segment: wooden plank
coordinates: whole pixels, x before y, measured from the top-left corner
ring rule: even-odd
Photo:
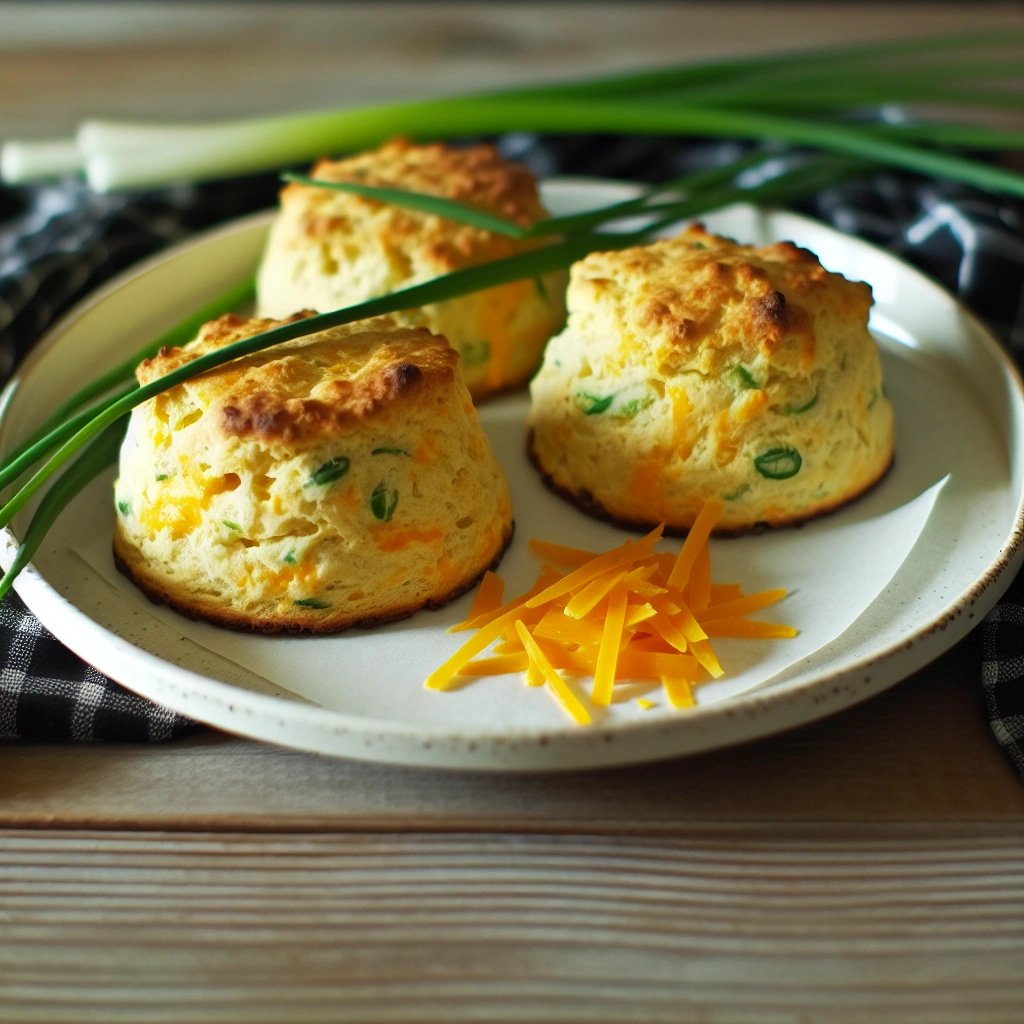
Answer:
[[[994,741],[981,710],[978,637],[976,633],[908,682],[845,714],[786,735],[700,757],[612,771],[545,776],[508,776],[415,770],[330,759],[208,733],[191,740],[160,746],[0,745],[0,826],[166,829],[514,831],[676,834],[696,823],[751,821],[1024,821],[1024,793]]]
[[[943,826],[925,837],[908,826],[779,826],[769,823],[711,836],[697,829],[679,839],[517,836],[294,836],[9,832],[0,836],[0,1021],[194,1022],[437,1021],[851,1022],[872,1019],[912,1024],[1018,1023],[1024,999],[1024,827]]]
[[[396,3],[204,5],[5,4],[0,42],[0,136],[70,134],[81,118],[92,117],[189,120],[318,108],[464,92],[542,79],[552,80],[679,61],[869,40],[1024,25],[1021,8],[1006,4],[770,3],[602,4],[505,4]]]

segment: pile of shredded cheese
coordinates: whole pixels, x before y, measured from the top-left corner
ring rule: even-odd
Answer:
[[[545,560],[533,589],[502,606],[504,582],[491,571],[484,576],[467,619],[449,631],[477,630],[476,634],[426,680],[427,689],[450,690],[469,677],[525,672],[528,686],[545,686],[577,723],[590,724],[591,714],[561,676],[594,677],[589,702],[597,707],[610,704],[617,681],[659,681],[674,708],[694,705],[693,685],[724,674],[710,642],[711,637],[792,638],[797,632],[789,626],[747,619],[747,615],[781,599],[787,592],[778,588],[744,596],[738,584],[712,584],[708,540],[723,507],[719,501],[708,501],[699,513],[678,555],[653,551],[665,528],[659,527],[639,541],[629,540],[621,546],[601,554],[531,539],[530,549]],[[500,639],[491,656],[476,657]]]

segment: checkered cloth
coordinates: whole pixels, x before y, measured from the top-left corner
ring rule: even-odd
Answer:
[[[1024,778],[1024,571],[1015,580],[1001,601],[986,618],[982,627],[982,679],[986,709],[993,732],[1019,774]]]
[[[0,725],[0,740],[56,737],[77,740],[158,741],[172,739],[195,727],[189,720],[117,685],[72,653],[50,634],[14,593],[0,605]]]
[[[261,175],[221,183],[98,197],[76,179],[22,190],[0,190],[0,380],[6,376],[46,328],[78,299],[131,263],[199,230],[274,203],[277,176]],[[797,209],[881,246],[925,270],[983,318],[1024,364],[1024,202],[996,197],[952,183],[937,183],[908,175],[885,173],[827,190]],[[190,727],[188,721],[129,693],[65,651],[12,596],[0,609],[0,738],[169,739]],[[504,155],[524,162],[536,175],[577,174],[654,182],[737,159],[746,144],[674,139],[512,134],[498,140]],[[1020,580],[986,622],[983,678],[992,728],[1018,770],[1024,775],[1024,580]]]

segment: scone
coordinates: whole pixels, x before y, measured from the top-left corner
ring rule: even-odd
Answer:
[[[541,244],[536,240],[520,240],[439,217],[337,191],[290,183],[281,193],[281,210],[271,229],[257,281],[259,315],[280,318],[303,308],[327,312],[425,281],[454,270],[524,252]],[[396,315],[399,322],[444,335],[461,355],[464,380],[475,399],[525,383],[539,363],[545,342],[564,324],[566,274],[560,270],[540,278],[519,281]],[[443,144],[419,146],[397,139],[378,150],[339,161],[322,160],[313,168],[312,177],[428,193],[461,201],[526,226],[548,216],[539,199],[535,179],[525,168],[504,159],[487,144],[459,150]]]
[[[541,371],[531,384],[530,455],[550,485],[589,513],[638,527],[663,522],[674,531],[686,531],[706,499],[723,500],[720,533],[796,523],[839,506],[866,490],[886,472],[893,455],[893,412],[883,391],[880,355],[866,325],[872,300],[870,287],[825,270],[814,255],[787,242],[760,248],[739,245],[696,226],[669,240],[626,250],[591,254],[571,268],[567,329],[549,343]]]
[[[423,328],[400,328],[387,317],[323,331],[229,363],[163,393],[134,409],[120,459],[114,551],[119,567],[149,595],[186,614],[235,628],[266,632],[330,632],[404,618],[422,607],[438,608],[467,589],[500,558],[512,535],[511,507],[507,483],[482,430],[451,346]],[[196,341],[141,363],[136,374],[143,385],[208,351],[278,325],[279,321],[245,320],[229,315],[205,325]]]

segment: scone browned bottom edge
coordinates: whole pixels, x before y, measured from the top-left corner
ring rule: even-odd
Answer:
[[[287,632],[293,634],[331,634],[354,628],[371,628],[408,618],[420,610],[438,610],[476,586],[486,572],[497,568],[513,539],[516,524],[512,521],[504,538],[501,547],[490,563],[465,581],[456,585],[449,593],[440,598],[434,598],[415,605],[407,606],[383,614],[308,625],[299,625],[282,618],[255,619],[239,614],[214,610],[201,612],[175,599],[136,574],[118,549],[119,534],[115,533],[113,547],[114,562],[118,570],[129,579],[155,604],[162,604],[193,620],[210,622],[236,631],[269,634]]]
[[[652,521],[626,520],[611,513],[588,491],[573,491],[558,484],[542,465],[534,447],[534,431],[530,429],[527,439],[526,453],[547,488],[588,516],[607,522],[620,529],[641,533],[645,533],[662,524]],[[894,454],[890,454],[889,461],[878,475],[858,490],[829,501],[824,501],[802,514],[774,521],[759,521],[751,525],[731,528],[717,526],[713,532],[715,536],[734,537],[762,533],[770,529],[780,529],[801,526],[809,521],[839,510],[843,506],[864,496],[873,489],[888,475],[894,464]],[[685,537],[691,528],[665,523],[664,536]]]

